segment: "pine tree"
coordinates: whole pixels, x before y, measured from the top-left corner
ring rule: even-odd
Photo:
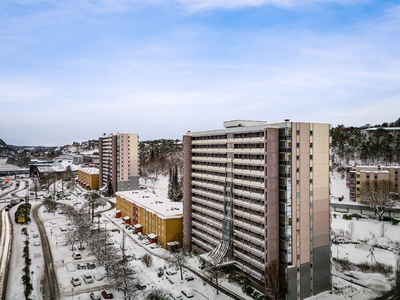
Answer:
[[[172,200],[173,198],[172,182],[173,174],[172,168],[170,168],[169,172],[169,176],[168,191],[168,198]]]

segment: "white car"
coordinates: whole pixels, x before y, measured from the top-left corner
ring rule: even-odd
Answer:
[[[80,278],[76,277],[72,277],[71,282],[73,285],[73,286],[77,286],[81,285],[81,281]]]
[[[36,246],[40,246],[40,242],[38,241],[34,241],[34,244],[32,245]]]
[[[193,290],[190,288],[185,288],[180,292],[188,298],[193,298],[194,296]]]
[[[94,282],[93,277],[89,274],[85,274],[83,277],[84,282],[87,284],[93,283]]]

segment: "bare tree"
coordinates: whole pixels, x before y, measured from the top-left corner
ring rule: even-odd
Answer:
[[[89,208],[89,212],[91,208],[91,219],[93,223],[94,217],[94,210],[98,207],[104,204],[105,200],[102,198],[100,196],[97,192],[90,192],[84,195],[85,198],[88,202]]]
[[[266,266],[265,271],[265,296],[274,300],[282,300],[286,298],[287,290],[287,282],[284,269],[275,259],[274,261]]]
[[[147,300],[169,300],[168,292],[162,288],[158,287],[153,287],[145,293],[144,299]]]
[[[73,216],[72,221],[74,224],[76,229],[77,235],[78,241],[79,239],[80,244],[79,248],[82,249],[83,247],[83,242],[87,242],[90,237],[92,233],[91,228],[91,222],[89,217],[84,213],[80,211],[76,211],[76,212]]]
[[[217,295],[219,294],[219,277],[220,279],[223,275],[224,274],[220,264],[208,263],[206,268],[206,272],[210,275],[212,281],[213,279],[214,281],[215,278]]]
[[[71,250],[73,251],[74,250],[74,246],[77,241],[78,236],[77,235],[77,231],[75,230],[70,231],[68,230],[64,235],[66,242],[66,244],[71,246]]]
[[[182,250],[184,249],[179,249],[178,251],[172,252],[170,256],[165,259],[175,266],[180,269],[181,279],[182,281],[183,279],[183,266],[186,264],[187,260],[187,253]]]
[[[135,273],[133,269],[129,263],[120,256],[119,255],[119,259],[115,260],[112,264],[112,268],[109,269],[108,280],[110,284],[110,288],[117,289],[124,293],[124,299],[133,299],[137,290],[135,282],[138,280],[135,277]]]
[[[153,259],[151,255],[147,253],[145,254],[141,257],[142,264],[143,263],[146,267],[150,267],[152,265],[153,261]]]
[[[398,255],[397,260],[397,262],[396,267],[394,284],[392,286],[392,290],[393,288],[394,295],[392,299],[396,300],[400,300],[400,258]]]
[[[55,215],[55,212],[57,208],[58,204],[53,197],[54,196],[48,195],[50,196],[44,197],[43,203],[45,207],[48,212],[53,212]]]
[[[373,209],[378,216],[381,222],[384,213],[395,205],[397,201],[395,198],[394,189],[394,185],[391,181],[387,180],[380,180],[376,183],[363,183],[361,190],[361,203]]]

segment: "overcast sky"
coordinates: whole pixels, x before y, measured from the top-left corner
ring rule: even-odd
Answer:
[[[58,0],[0,0],[0,137],[9,145],[63,145],[78,141],[98,138],[101,134],[113,131],[138,133],[141,140],[165,138],[181,138],[188,130],[195,131],[221,128],[224,120],[241,119],[265,120],[269,122],[278,122],[284,120],[318,122],[359,126],[397,120],[400,116],[400,6],[398,1],[347,0]]]

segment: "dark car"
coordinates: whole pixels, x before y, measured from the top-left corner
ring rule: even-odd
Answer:
[[[104,290],[101,292],[101,294],[104,299],[113,299],[113,294]]]
[[[87,269],[95,269],[96,265],[95,267],[95,263],[91,262],[89,262],[85,265],[87,265]]]

